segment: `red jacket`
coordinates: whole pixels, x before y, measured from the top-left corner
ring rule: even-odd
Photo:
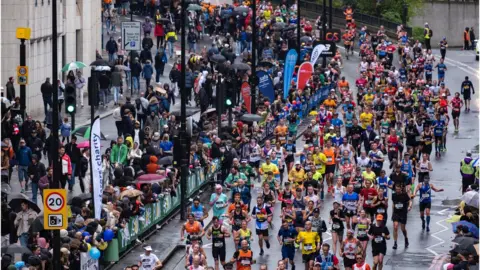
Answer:
[[[62,174],[65,175],[72,175],[72,170],[71,161],[70,157],[66,154],[64,154],[61,159],[62,159]]]
[[[163,25],[159,24],[156,24],[154,30],[154,36],[165,36],[165,34],[164,30]]]

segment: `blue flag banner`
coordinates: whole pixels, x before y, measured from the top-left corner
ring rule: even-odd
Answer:
[[[287,99],[290,86],[290,85],[293,75],[296,62],[297,62],[298,54],[296,50],[294,49],[290,49],[286,57],[284,69],[284,98]]]
[[[275,94],[273,82],[271,78],[267,72],[263,71],[257,71],[257,76],[259,81],[258,86],[259,90],[265,97],[269,98],[270,102],[273,102],[275,99]]]

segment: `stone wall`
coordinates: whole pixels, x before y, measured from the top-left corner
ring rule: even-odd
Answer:
[[[1,77],[0,83],[4,86],[10,76],[16,76],[16,68],[19,64],[19,47],[20,41],[15,38],[16,27],[28,27],[32,29],[31,40],[26,41],[26,61],[29,68],[29,83],[26,89],[27,95],[26,99],[27,113],[32,114],[43,113],[43,102],[41,96],[40,87],[47,77],[52,77],[52,16],[51,0],[1,0],[1,39],[0,43],[1,61],[0,73]],[[88,64],[95,60],[96,49],[101,50],[101,0],[57,0],[58,60],[58,73],[61,79],[60,71],[64,64],[73,61],[81,61]],[[85,77],[89,76],[91,71],[87,68],[83,70]],[[19,85],[15,84],[16,93],[19,97]]]

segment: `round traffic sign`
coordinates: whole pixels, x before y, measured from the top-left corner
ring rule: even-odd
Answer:
[[[51,193],[47,196],[46,201],[47,208],[51,211],[55,212],[60,210],[64,207],[65,203],[65,198],[60,194],[56,192],[52,192],[54,193]]]
[[[21,75],[25,75],[27,73],[26,68],[22,67],[20,69],[19,67],[19,72]]]

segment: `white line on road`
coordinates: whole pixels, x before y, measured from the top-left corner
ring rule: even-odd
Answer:
[[[448,227],[444,226],[445,225],[441,224],[442,222],[448,219],[448,217],[446,218],[436,222],[437,225],[443,228],[443,229],[432,234],[430,235],[433,237],[440,241],[440,242],[437,243],[426,248],[426,250],[427,250],[436,256],[440,255],[432,249],[434,247],[445,243],[445,242],[442,238],[435,236],[448,230]],[[446,208],[442,210],[436,213],[441,214],[450,209],[448,208]]]

